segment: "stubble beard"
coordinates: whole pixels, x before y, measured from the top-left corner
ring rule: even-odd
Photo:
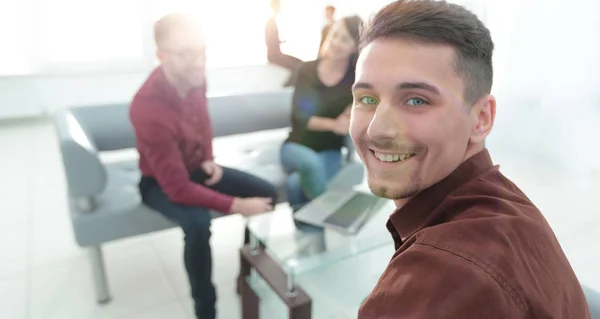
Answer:
[[[420,176],[421,167],[418,162],[416,166],[411,172],[405,172],[409,174],[408,181],[403,185],[395,185],[394,180],[395,171],[382,179],[378,179],[369,172],[368,165],[366,168],[368,173],[367,178],[369,188],[373,194],[379,197],[395,200],[410,198],[422,191],[422,180]],[[424,145],[398,145],[391,141],[376,142],[372,141],[367,142],[365,138],[361,138],[358,142],[359,146],[366,155],[369,151],[368,145],[372,144],[377,146],[379,149],[392,150],[399,152],[413,151],[417,154],[413,160],[419,160],[426,148]],[[391,179],[391,183],[385,181]],[[398,165],[402,165],[400,162]]]
[[[393,185],[386,185],[385,182],[376,181],[369,174],[368,179],[368,184],[369,188],[374,195],[379,197],[393,200],[397,200],[409,198],[413,197],[421,191],[421,183],[417,177],[413,175],[407,185],[403,186],[396,187]]]

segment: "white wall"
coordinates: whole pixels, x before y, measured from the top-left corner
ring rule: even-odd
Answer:
[[[151,71],[150,69],[145,71],[133,72],[79,75],[31,76],[0,77],[0,119],[18,118],[43,115],[64,107],[129,101]],[[280,88],[288,75],[287,71],[278,67],[267,65],[263,66],[252,66],[236,68],[228,68],[208,70],[207,74],[209,89],[209,95],[216,95],[262,91]]]
[[[511,148],[517,153],[534,154],[545,161],[553,161],[583,171],[600,170],[600,150],[597,146],[600,133],[600,50],[600,0],[570,0],[566,6],[563,0],[455,0],[476,10],[489,27],[496,45],[494,62],[495,80],[493,92],[498,97],[497,121],[489,141],[489,146]],[[129,101],[150,70],[129,73],[67,76],[28,76],[0,78],[0,119],[39,115],[67,106]],[[271,66],[250,67],[210,70],[208,74],[209,94],[220,94],[267,90],[279,88],[287,76],[286,70]]]
[[[513,148],[516,154],[537,154],[541,160],[557,162],[578,170],[589,172],[593,170],[600,171],[600,150],[597,146],[600,133],[600,64],[600,2],[596,0],[571,0],[567,3],[562,0],[489,0],[487,6],[487,24],[491,31],[496,47],[494,63],[495,73],[494,93],[498,99],[496,126],[489,141]]]

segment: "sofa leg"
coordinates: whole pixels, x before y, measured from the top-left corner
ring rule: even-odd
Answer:
[[[105,304],[109,303],[111,299],[108,286],[108,282],[105,269],[103,256],[101,246],[94,246],[89,249],[90,253],[90,257],[96,292],[96,296],[98,304]]]

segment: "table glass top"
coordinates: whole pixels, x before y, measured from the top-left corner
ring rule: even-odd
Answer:
[[[391,244],[393,240],[386,227],[386,223],[395,206],[391,200],[381,199],[382,203],[377,211],[373,212],[357,234],[353,235],[347,235],[332,229],[315,227],[307,225],[295,225],[290,207],[279,207],[273,212],[253,217],[248,219],[248,227],[252,235],[259,239],[266,247],[266,252],[289,273],[299,275],[309,271],[336,263],[347,258],[373,250],[385,245]],[[357,189],[368,192],[362,184]]]

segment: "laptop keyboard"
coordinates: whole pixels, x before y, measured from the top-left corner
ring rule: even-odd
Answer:
[[[325,193],[325,195],[321,196],[318,197],[311,202],[311,206],[313,205],[317,208],[326,207],[330,209],[331,209],[332,206],[336,206],[348,199],[348,194],[344,193],[332,192],[328,192],[330,193]]]
[[[378,199],[372,196],[364,194],[357,194],[334,213],[332,214],[324,220],[325,223],[346,229],[350,227],[365,214],[369,214],[371,210],[377,202]]]

